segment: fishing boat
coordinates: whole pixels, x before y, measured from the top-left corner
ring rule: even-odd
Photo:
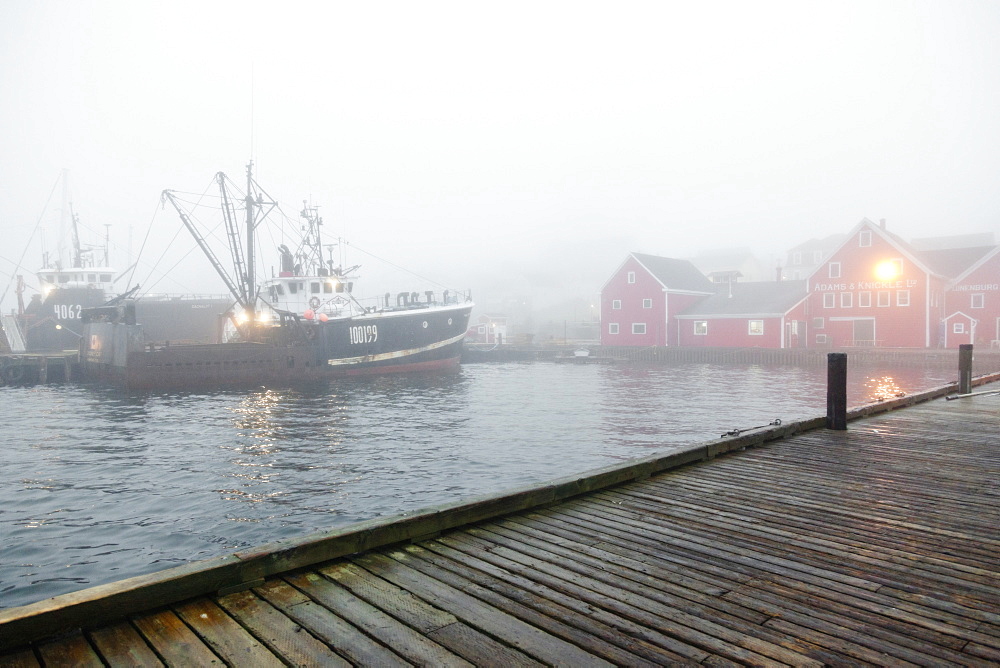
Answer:
[[[68,227],[68,234],[60,234],[58,252],[43,252],[41,266],[35,273],[37,290],[26,299],[27,287],[23,275],[16,275],[15,291],[17,310],[2,316],[3,331],[13,353],[44,353],[77,350],[80,344],[83,310],[103,306],[122,292],[135,295],[140,287],[124,290],[119,286],[132,266],[122,272],[110,263],[110,238],[106,227],[104,239],[98,243],[84,243],[81,238],[79,217],[68,198],[68,175],[64,169],[61,175],[63,195],[61,232]],[[223,329],[222,315],[232,306],[232,300],[225,295],[167,294],[145,294],[134,301],[137,322],[142,323],[145,341],[180,341],[204,343],[220,341]]]
[[[114,381],[134,390],[176,389],[284,384],[341,376],[439,370],[457,367],[473,303],[467,295],[449,291],[396,292],[365,300],[355,297],[359,266],[345,267],[334,259],[331,245],[328,257],[323,257],[322,220],[315,208],[304,204],[299,225],[302,233],[297,244],[276,246],[279,270],[263,281],[257,281],[256,251],[258,228],[279,207],[253,178],[251,162],[246,171],[246,188],[244,193],[221,171],[215,176],[230,263],[224,265],[177,193],[167,190],[161,197],[172,206],[229,291],[234,307],[228,314],[224,342],[207,345],[163,345],[146,343],[133,301],[124,298],[96,308],[82,310],[81,368],[86,378]]]

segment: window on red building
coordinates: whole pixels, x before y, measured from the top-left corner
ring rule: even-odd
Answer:
[[[898,290],[897,293],[897,306],[910,306],[910,290]]]
[[[851,308],[853,305],[853,293],[840,293],[841,308]]]
[[[636,277],[635,272],[628,272],[627,277],[627,282],[630,284],[634,284],[636,281]]]
[[[841,278],[841,262],[830,262],[829,265],[829,278]]]
[[[984,294],[972,294],[971,297],[971,308],[984,308]]]
[[[622,307],[622,301],[617,299],[612,301],[612,309],[615,310],[620,310]]]
[[[813,329],[823,329],[825,325],[825,319],[822,317],[814,317],[813,320]]]
[[[827,342],[827,335],[825,334],[817,334],[816,337],[816,343],[819,344],[826,344]]]
[[[887,291],[879,291],[877,305],[880,307],[886,307],[890,306],[890,293]]]
[[[955,322],[957,323],[953,323],[953,333],[957,334],[961,334],[965,333],[964,323],[960,322]]]
[[[858,307],[871,307],[871,291],[863,291],[859,293],[859,300]]]
[[[642,306],[645,310],[646,309],[652,308],[652,299],[648,298],[647,299],[643,299]]]
[[[609,323],[609,331],[608,329],[609,334],[615,335],[619,333],[619,323]]]
[[[836,295],[833,293],[825,293],[823,296],[823,308],[834,308],[836,304]]]
[[[646,334],[646,323],[632,323],[632,334]]]
[[[708,325],[707,321],[694,321],[694,335],[707,335]]]
[[[870,247],[872,242],[872,234],[870,230],[864,230],[860,232],[859,239],[859,247]]]
[[[764,335],[764,320],[748,320],[748,335]]]

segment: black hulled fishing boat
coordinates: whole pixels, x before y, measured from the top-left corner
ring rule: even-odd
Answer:
[[[305,205],[301,213],[301,237],[296,244],[280,244],[277,249],[280,270],[261,282],[257,280],[256,247],[260,227],[278,207],[254,180],[251,165],[247,167],[246,191],[242,193],[222,172],[216,175],[230,263],[224,266],[174,190],[163,193],[231,293],[233,304],[222,343],[206,345],[150,345],[145,342],[133,303],[126,299],[83,311],[82,369],[87,378],[113,381],[137,390],[285,384],[340,376],[438,370],[457,367],[473,303],[467,296],[445,290],[438,294],[433,291],[388,293],[366,301],[355,297],[358,266],[344,268],[331,257],[323,258],[322,221],[315,208]]]

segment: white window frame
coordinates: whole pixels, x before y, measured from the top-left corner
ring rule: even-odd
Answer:
[[[862,230],[859,235],[859,247],[870,247],[872,244],[872,232],[869,230]]]
[[[853,308],[853,293],[848,292],[840,293],[840,308]]]
[[[826,344],[827,342],[827,336],[824,332],[824,334],[817,334],[815,338],[817,344]]]
[[[823,308],[836,308],[836,293],[823,293]]]
[[[825,317],[813,317],[812,327],[815,329],[825,329]]]
[[[622,306],[622,300],[618,299],[614,299],[616,300],[612,300],[612,309],[615,310],[621,310]]]
[[[965,330],[964,323],[962,322],[954,322],[953,325],[953,334],[964,334]]]
[[[828,266],[828,272],[829,278],[840,278],[842,274],[842,268],[840,262],[830,262]]]
[[[637,335],[646,335],[646,323],[632,323],[632,334]]]
[[[631,271],[627,273],[627,283],[630,284],[635,284],[636,282],[636,275],[634,271]]]
[[[985,293],[979,293],[977,294],[972,294],[970,300],[970,308],[980,309],[985,307]]]
[[[755,336],[760,336],[764,335],[764,320],[760,319],[753,319],[748,321],[748,335]],[[755,329],[755,322],[758,325]]]
[[[615,335],[619,334],[619,323],[613,322],[614,323],[609,323],[608,328],[609,326],[608,333],[611,335]]]
[[[898,290],[896,294],[896,305],[902,307],[909,306],[911,302],[910,297],[910,290]]]
[[[696,320],[693,324],[693,334],[697,336],[703,336],[707,335],[708,331],[708,321],[700,320]]]
[[[652,299],[650,298],[644,298],[642,302],[642,308],[647,309],[651,309],[652,307]]]
[[[865,308],[871,308],[871,296],[872,296],[870,291],[862,291],[858,293],[858,307]]]
[[[877,298],[877,307],[889,307],[891,304],[891,295],[889,291],[885,290],[880,290],[882,291],[878,291]]]

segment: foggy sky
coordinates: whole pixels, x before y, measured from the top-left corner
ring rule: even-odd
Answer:
[[[327,235],[347,237],[356,246],[452,288],[477,287],[480,294],[529,287],[555,273],[584,295],[594,294],[630,250],[684,258],[710,248],[748,246],[769,260],[808,238],[849,231],[861,218],[883,219],[904,238],[1000,231],[1000,45],[1000,2],[976,2],[334,3],[55,2],[51,0],[3,0],[0,10],[0,279],[5,288],[23,251],[28,276],[41,263],[39,237],[28,239],[41,218],[48,248],[55,247],[60,193],[42,213],[60,170],[68,169],[85,242],[97,240],[109,223],[119,267],[150,231],[136,278],[162,292],[224,292],[199,255],[179,260],[194,244],[181,232],[179,249],[159,259],[180,225],[175,214],[158,206],[163,188],[201,192],[220,169],[238,181],[252,157],[261,183],[293,216],[307,197],[322,208]],[[383,290],[383,267],[361,254],[365,276]],[[182,263],[165,280],[150,269],[159,260],[158,271]],[[1,309],[15,306],[10,292]]]

